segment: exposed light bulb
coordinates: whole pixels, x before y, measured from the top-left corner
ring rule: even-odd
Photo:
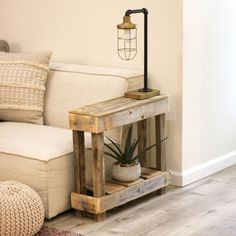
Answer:
[[[133,34],[132,30],[128,29],[125,29],[123,34],[122,39],[123,39],[125,43],[130,43],[130,40],[132,40],[136,37],[133,36]]]

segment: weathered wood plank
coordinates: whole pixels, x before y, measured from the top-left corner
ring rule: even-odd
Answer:
[[[104,104],[106,104],[106,108],[103,108],[103,103],[96,105],[84,107],[75,111],[70,112],[70,125],[71,129],[75,130],[79,130],[94,133],[100,133],[108,130],[139,121],[145,119],[149,118],[153,116],[167,112],[169,109],[169,103],[168,96],[163,95],[148,99],[144,100],[135,100],[127,98],[128,100],[128,106],[122,106],[119,104],[113,105],[114,102],[119,103],[120,99],[106,101]],[[102,112],[101,110],[106,110]]]
[[[121,192],[116,193],[112,195],[108,195],[103,197],[100,204],[100,211],[105,211],[121,205],[150,193],[158,189],[162,188],[166,186],[170,183],[170,176],[168,172],[163,172],[163,174],[146,180],[136,185],[135,185],[128,187]]]
[[[122,186],[122,185],[110,182],[106,182],[105,185],[105,193],[110,195],[120,191],[124,189],[125,187],[126,186]],[[91,185],[87,185],[86,187],[88,190],[93,191],[93,186]]]
[[[165,117],[165,115],[164,113],[157,116],[155,116],[155,127],[156,133],[155,131],[156,139],[156,143],[158,143],[166,137]],[[157,145],[156,150],[156,169],[161,171],[165,171],[166,169],[166,157],[165,142],[163,142],[159,145]],[[166,193],[166,188],[165,188],[158,190],[157,194],[160,195]]]
[[[125,188],[124,186],[113,183],[106,182],[105,189],[106,193],[110,195],[123,190]]]
[[[69,112],[72,113],[80,115],[85,115],[97,117],[100,117],[108,115],[112,113],[115,113],[138,106],[143,105],[157,101],[168,99],[169,95],[159,95],[161,96],[156,96],[148,99],[142,100],[137,100],[129,98],[121,97],[97,103],[96,103],[79,108],[72,111]]]
[[[104,155],[103,151],[104,145],[104,134],[102,133],[96,134],[92,133],[92,139],[93,159],[93,193],[94,197],[101,197],[105,195],[105,176]],[[105,213],[101,214],[102,215],[99,214],[95,216],[95,217],[97,221],[103,220],[105,217]]]
[[[146,99],[151,97],[160,95],[160,90],[155,90],[148,92],[141,92],[138,90],[131,90],[133,91],[128,91],[125,93],[125,97],[136,99]]]
[[[79,193],[84,194],[86,193],[86,189],[85,185],[86,183],[85,170],[85,153],[84,136],[84,132],[78,131],[73,131],[73,139],[74,159],[74,170],[75,188],[75,192]],[[78,216],[81,216],[81,213],[78,211],[76,212]]]
[[[100,198],[98,198],[82,194],[77,194],[79,193],[72,192],[71,195],[71,204],[72,208],[77,209],[78,209],[81,211],[86,211],[92,213],[99,213]]]
[[[105,177],[104,158],[103,152],[104,144],[104,135],[103,133],[97,134],[92,133],[92,139],[93,159],[93,187],[94,197],[100,197],[104,195],[105,195]]]
[[[140,153],[146,148],[147,144],[147,119],[143,119],[145,120],[138,121],[137,124],[137,131],[139,139],[138,148],[138,153]],[[147,167],[147,155],[145,152],[139,159],[139,161],[142,167]]]
[[[72,207],[79,210],[85,210],[89,212],[97,214],[100,213],[105,212],[108,210],[126,203],[130,201],[138,198],[143,196],[156,190],[164,187],[168,185],[170,181],[169,173],[164,171],[161,175],[148,179],[144,181],[139,184],[128,187],[121,191],[113,194],[104,196],[99,198],[87,196],[87,195],[72,193],[72,203],[73,203]]]
[[[137,124],[129,124],[127,125],[122,126],[121,135],[121,139],[120,143],[121,141],[120,146],[121,150],[124,150],[125,146],[125,143],[128,132],[129,127],[132,125],[133,125],[133,127]]]
[[[142,167],[141,172],[141,177],[144,179],[148,179],[161,174],[163,173],[160,171],[158,171],[153,169]]]
[[[107,181],[113,183],[114,183],[127,187],[129,187],[140,183],[143,182],[143,179],[139,178],[138,180],[130,182],[121,182],[112,178]]]
[[[73,130],[79,130],[81,131],[95,133],[96,129],[96,124],[98,123],[96,117],[89,116],[85,115],[78,115],[74,113],[69,113],[70,128]]]

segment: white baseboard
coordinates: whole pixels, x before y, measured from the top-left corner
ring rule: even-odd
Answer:
[[[171,174],[171,183],[172,185],[181,186],[185,186],[217,172],[236,164],[236,151],[234,151],[220,157],[196,166],[192,168],[183,171],[179,171],[169,170]]]

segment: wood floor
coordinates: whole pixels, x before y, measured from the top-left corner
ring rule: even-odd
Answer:
[[[46,223],[46,224],[84,234],[87,236],[108,236],[112,235],[121,236],[232,236],[236,235],[236,165],[225,170],[186,187],[182,188],[171,188],[164,196],[157,196],[153,194],[112,210],[107,213],[108,216],[106,220],[98,223],[90,219],[81,219],[75,217],[73,211],[67,212]]]

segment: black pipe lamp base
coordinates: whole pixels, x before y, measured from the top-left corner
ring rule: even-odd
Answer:
[[[141,100],[141,99],[145,99],[156,96],[160,95],[160,90],[152,89],[141,89],[137,90],[129,91],[125,93],[125,97],[130,98]]]

